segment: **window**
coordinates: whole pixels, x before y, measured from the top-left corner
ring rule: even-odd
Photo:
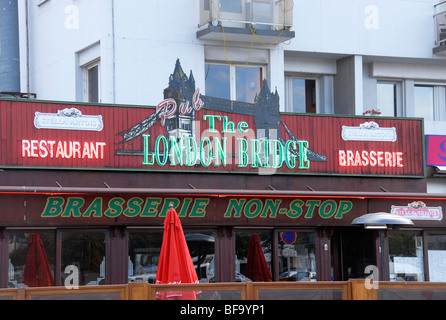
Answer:
[[[96,64],[85,67],[84,73],[85,75],[85,93],[87,101],[87,102],[91,102],[96,103],[100,102],[99,68],[99,64],[97,62]]]
[[[423,118],[427,121],[446,121],[446,95],[445,86],[438,85],[434,85],[416,84],[414,87],[414,116]]]
[[[62,232],[61,248],[62,252],[61,263],[61,281],[62,285],[74,285],[76,282],[79,286],[90,285],[101,285],[106,284],[106,273],[105,266],[106,262],[105,255],[105,232],[100,232],[86,231],[84,232]],[[69,277],[70,275],[74,277],[78,276],[78,279],[73,279],[73,282]]]
[[[399,83],[378,81],[377,88],[377,107],[374,106],[370,109],[380,109],[382,116],[396,116],[401,115],[401,111],[399,110],[401,107],[401,84]]]
[[[220,5],[221,11],[226,12],[237,13],[241,13],[242,11],[242,1],[240,0],[220,0]]]
[[[205,64],[205,76],[206,96],[238,101],[250,103],[254,103],[255,97],[260,91],[263,78],[263,67],[248,66],[244,68],[237,68],[234,66],[226,64]]]
[[[272,247],[272,234],[269,232],[236,232],[236,267],[235,282],[266,281],[272,281],[271,265]]]
[[[133,232],[129,233],[129,251],[128,270],[129,282],[147,282],[153,284],[155,283],[157,269],[163,237],[163,231],[152,231],[150,232]]]
[[[129,282],[146,282],[154,284],[155,282],[163,238],[163,230],[153,230],[151,231],[133,231],[129,233],[128,273],[129,278]],[[213,232],[185,232],[185,236],[189,251],[197,273],[198,278],[200,282],[215,282],[215,236]]]
[[[292,77],[285,77],[286,95],[285,110],[280,110],[285,112],[302,113],[316,113],[316,81],[312,79],[308,79]]]
[[[429,276],[429,281],[434,282],[446,282],[446,271],[444,267],[444,262],[446,258],[446,234],[429,234],[427,238],[428,244],[428,254]]]
[[[434,120],[434,99],[433,95],[434,91],[434,86],[414,86],[414,106],[415,104],[414,116],[424,118],[425,120],[432,121]]]
[[[411,232],[404,232],[399,233],[395,232],[396,233],[389,233],[389,259],[390,281],[424,281],[423,245],[421,233]]]
[[[12,288],[23,287],[37,287],[54,286],[55,250],[55,233],[47,232],[39,233],[13,233],[9,234],[9,245],[8,274],[8,287]]]
[[[317,276],[316,271],[316,257],[315,234],[310,232],[304,232],[284,231],[278,233],[278,243],[279,281],[316,281]]]

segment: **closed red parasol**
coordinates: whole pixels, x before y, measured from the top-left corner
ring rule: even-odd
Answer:
[[[173,209],[171,204],[164,222],[164,232],[156,278],[156,284],[169,284],[192,283],[199,283],[196,272],[185,238],[181,223],[175,210]],[[166,300],[196,300],[196,291],[186,291],[182,292],[176,291],[170,291],[168,292],[157,292],[157,299]]]
[[[249,245],[247,261],[246,272],[246,276],[250,279],[255,282],[261,282],[272,281],[271,273],[267,265],[258,235],[255,232],[251,237]]]
[[[41,238],[40,238],[39,234],[33,234],[30,238],[28,245],[28,252],[26,260],[25,265],[22,282],[26,285],[30,287],[48,287],[54,285],[54,279]]]

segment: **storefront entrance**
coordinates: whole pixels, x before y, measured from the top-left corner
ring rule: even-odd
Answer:
[[[375,231],[361,228],[347,227],[349,228],[335,228],[331,242],[332,262],[332,276],[334,281],[346,281],[351,278],[366,278],[369,274],[364,274],[365,268],[369,265],[376,265],[375,252]]]

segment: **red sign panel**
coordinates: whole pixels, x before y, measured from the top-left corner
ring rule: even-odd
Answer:
[[[427,135],[427,151],[426,164],[429,166],[446,166],[446,136],[442,135]]]
[[[217,111],[218,107],[207,108],[206,102],[200,101],[198,90],[190,104],[175,106],[177,112],[172,111],[174,101],[164,101],[156,107],[131,107],[112,105],[90,105],[0,100],[0,167],[96,168],[101,169],[163,170],[203,170],[207,172],[244,172],[269,175],[278,173],[299,174],[382,175],[415,177],[424,176],[422,119],[394,119],[375,117],[341,117],[314,115],[267,114],[241,108],[233,112]]]

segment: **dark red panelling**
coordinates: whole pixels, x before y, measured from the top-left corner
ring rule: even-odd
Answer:
[[[143,155],[118,155],[117,150],[142,150],[142,136],[122,144],[122,133],[149,117],[156,109],[152,107],[134,107],[99,105],[91,105],[13,101],[0,101],[0,145],[1,149],[0,166],[94,168],[110,168],[148,170],[159,169],[259,172],[255,167],[238,168],[238,158],[227,157],[227,166],[216,166],[212,163],[208,168],[201,166],[196,167],[172,166],[168,164],[162,167],[156,164],[152,166],[143,166]],[[308,141],[310,150],[327,157],[327,162],[311,161],[309,169],[288,168],[284,165],[276,171],[288,173],[309,173],[369,175],[424,176],[422,120],[413,119],[401,119],[321,116],[301,115],[281,115],[282,120],[297,139]],[[22,141],[24,140],[79,141],[82,145],[86,142],[103,142],[107,143],[103,159],[22,158]],[[55,114],[66,108],[77,108],[85,115],[102,115],[104,127],[102,131],[38,129],[34,125],[34,117],[36,112]],[[246,115],[202,109],[196,113],[197,138],[197,146],[209,127],[209,120],[203,120],[203,115],[212,115],[227,116],[237,129],[237,125],[242,121],[247,123],[250,130],[249,134],[223,134],[223,121],[215,121],[215,128],[218,132],[206,136],[227,137],[228,154],[238,154],[238,138],[255,139],[255,117]],[[339,150],[372,151],[403,152],[404,168],[367,167],[340,167],[338,154]],[[398,139],[394,142],[371,141],[344,141],[341,136],[343,126],[357,127],[367,121],[375,121],[382,128],[395,127]],[[151,134],[150,141],[153,149],[158,135],[166,135],[166,131],[160,121],[144,134]],[[286,141],[292,138],[281,125],[280,137]]]
[[[423,175],[423,143],[422,120],[374,118],[346,117],[302,116],[282,115],[283,120],[298,139],[309,141],[309,148],[316,152],[327,156],[327,162],[311,162],[311,172],[316,172],[350,174],[395,175]],[[339,150],[366,151],[373,151],[403,152],[404,164],[403,168],[362,166],[354,167],[340,167],[338,154]],[[396,127],[397,141],[393,142],[373,141],[344,141],[341,136],[342,132],[342,126],[357,127],[367,121],[373,121],[379,124],[380,128]],[[282,129],[282,136],[287,133]]]

